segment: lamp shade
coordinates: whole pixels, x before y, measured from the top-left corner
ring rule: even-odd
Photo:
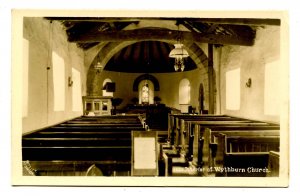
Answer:
[[[170,58],[185,58],[189,56],[188,52],[183,48],[183,44],[174,44],[175,48],[172,50],[171,51],[169,55]]]

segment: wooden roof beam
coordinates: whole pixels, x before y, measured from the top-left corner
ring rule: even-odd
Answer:
[[[76,22],[109,22],[107,23],[116,22],[138,22],[141,20],[137,18],[126,18],[118,17],[120,18],[112,17],[45,17],[46,19],[51,20],[65,21]]]
[[[205,33],[213,33],[218,26],[218,24],[212,24],[209,28]]]
[[[280,26],[281,22],[281,20],[279,19],[258,18],[193,18],[195,19],[190,18],[187,20],[194,22],[211,23],[224,24],[241,25],[260,26],[268,25],[275,26]]]
[[[194,27],[187,21],[183,21],[183,25],[192,32],[202,32],[200,30]]]
[[[69,21],[76,22],[138,22],[142,20],[171,20],[196,22],[209,23],[225,24],[242,25],[251,25],[255,26],[268,25],[280,26],[281,22],[281,20],[280,19],[272,18],[194,18],[186,17],[182,18],[154,17],[135,17],[137,18],[131,17],[46,17],[46,19],[51,20]]]
[[[72,42],[84,43],[91,42],[102,42],[104,41],[109,42],[132,41],[176,41],[178,37],[178,31],[162,29],[136,29],[134,30],[112,31],[99,32],[95,33],[89,33],[83,34],[77,37],[73,36],[69,36],[69,41]],[[181,31],[181,39],[185,42],[195,42],[216,44],[231,45],[239,45],[252,46],[254,43],[254,36],[240,36],[220,35],[201,33]]]

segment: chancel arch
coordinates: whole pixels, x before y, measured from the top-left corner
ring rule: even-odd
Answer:
[[[108,43],[103,47],[102,47],[100,51],[93,51],[93,54],[89,54],[95,56],[94,59],[90,65],[89,65],[87,81],[87,94],[97,94],[97,87],[98,89],[97,82],[98,84],[100,79],[101,73],[97,74],[94,68],[95,63],[99,59],[102,66],[103,66],[104,69],[110,59],[117,53],[124,48],[132,44],[137,43],[133,41],[125,41],[123,42],[112,42]],[[197,65],[198,69],[205,69],[207,65],[208,60],[206,55],[200,47],[195,43],[187,42],[189,43],[185,43],[186,49],[190,55],[190,57],[194,62]],[[176,43],[176,40],[172,41],[172,42],[168,41],[167,43]],[[204,77],[205,78],[207,77],[207,73]]]

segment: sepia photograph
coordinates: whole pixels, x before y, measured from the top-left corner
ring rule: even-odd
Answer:
[[[152,186],[236,187],[289,187],[289,135],[289,39],[288,14],[284,11],[177,11],[99,11],[23,10],[13,9],[12,16],[12,185],[82,186]]]

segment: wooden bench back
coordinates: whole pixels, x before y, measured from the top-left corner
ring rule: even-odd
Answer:
[[[275,131],[268,131],[261,131],[265,133],[260,133],[257,135],[248,131],[248,135],[244,134],[243,136],[239,135],[239,136],[235,133],[231,134],[231,132],[221,133],[216,137],[216,140],[218,145],[215,157],[213,159],[211,154],[211,156],[209,164],[215,167],[224,168],[243,168],[244,173],[233,172],[225,174],[228,176],[242,175],[243,176],[266,176],[268,164],[269,152],[273,150],[278,151],[279,149],[280,140],[279,133]],[[261,170],[258,172],[246,171],[250,168],[255,168]]]
[[[189,151],[188,156],[192,156],[192,161],[194,165],[203,165],[203,164],[208,162],[210,149],[209,146],[212,140],[212,135],[211,137],[212,132],[229,132],[236,131],[236,135],[240,132],[242,134],[246,134],[253,131],[259,132],[263,132],[271,130],[280,132],[279,131],[279,127],[278,126],[258,125],[257,126],[246,124],[236,124],[234,125],[212,126],[204,126],[203,125],[202,130],[196,125],[191,138],[188,153]]]
[[[123,117],[125,116],[106,116],[104,117],[84,117],[75,119],[47,128],[39,130],[29,134],[23,135],[22,142],[22,146],[23,160],[41,160],[45,161],[58,160],[64,160],[68,161],[73,160],[90,161],[94,160],[98,161],[107,160],[117,160],[126,161],[131,159],[131,134],[132,130],[141,131],[145,131],[145,129],[137,116]]]

